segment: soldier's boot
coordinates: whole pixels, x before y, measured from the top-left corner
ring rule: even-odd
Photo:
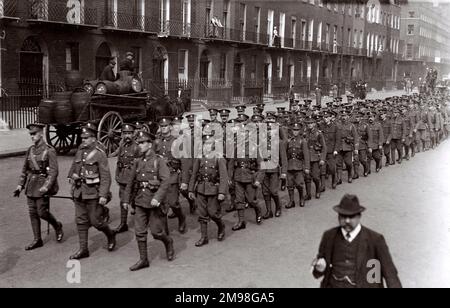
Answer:
[[[201,247],[208,244],[209,243],[208,234],[207,222],[200,222],[201,232],[201,237],[199,241],[195,243],[196,248],[197,247]]]
[[[174,260],[175,253],[173,245],[173,239],[168,235],[164,234],[162,235],[161,236],[161,240],[164,243],[166,251],[166,255],[167,259],[169,262]]]
[[[336,184],[339,185],[341,185],[343,183],[342,179],[343,171],[342,169],[337,169],[337,180]]]
[[[385,155],[386,159],[385,167],[389,167],[390,165],[390,156],[389,155]]]
[[[305,207],[305,200],[304,191],[302,186],[301,186],[297,187],[297,188],[299,192],[299,204],[301,208]]]
[[[122,233],[128,231],[129,228],[128,227],[127,221],[128,215],[128,211],[126,210],[121,206],[120,210],[121,212],[121,221],[119,225],[114,231],[117,234]]]
[[[178,230],[180,234],[182,234],[186,233],[187,230],[185,229],[187,228],[186,221],[186,217],[184,213],[183,212],[181,207],[177,207],[179,208],[172,208],[173,211],[178,219],[179,224],[178,225]]]
[[[413,144],[411,146],[411,157],[415,157],[416,151],[416,146],[417,145]]]
[[[405,158],[408,162],[410,158],[409,153],[409,146],[405,146],[404,160]]]
[[[26,247],[25,248],[26,251],[30,251],[38,248],[43,247],[43,242],[41,238],[41,228],[40,219],[37,215],[31,215],[30,213],[30,217],[32,229],[34,237],[34,239],[32,243]]]
[[[359,162],[358,164],[354,164],[353,167],[353,174],[352,179],[359,179],[359,168],[360,170]]]
[[[270,219],[274,217],[272,210],[271,198],[269,196],[265,196],[264,199],[266,207],[266,213],[263,217],[264,220]]]
[[[275,217],[280,217],[282,212],[280,201],[280,197],[277,195],[278,196],[274,196],[275,210]]]
[[[146,268],[148,268],[150,265],[148,258],[147,246],[147,242],[145,241],[137,241],[140,258],[138,262],[134,265],[130,267],[130,271],[137,271]]]
[[[53,214],[48,211],[47,211],[40,217],[47,222],[52,226],[55,231],[57,243],[62,241],[64,236],[63,227],[62,223],[57,221],[57,220],[53,215]]]
[[[257,225],[260,225],[261,224],[263,219],[262,217],[262,213],[261,209],[257,203],[256,203],[254,207],[255,213],[255,217]]]
[[[306,196],[305,200],[309,201],[310,200],[312,199],[311,192],[311,182],[307,182],[305,183],[306,185]]]
[[[337,183],[336,174],[333,174],[332,177],[332,189],[336,189],[337,185]]]
[[[316,191],[315,196],[316,199],[320,199],[321,195],[320,190],[321,192],[321,187],[320,180],[314,180],[315,188]]]
[[[397,150],[393,149],[392,148],[391,153],[390,165],[395,165],[396,159],[395,160],[396,155],[396,151]]]
[[[376,173],[380,172],[380,171],[382,168],[382,160],[380,159],[376,160],[375,159],[376,165]]]
[[[363,172],[364,177],[367,177],[370,173],[370,163],[369,165],[368,161],[366,161],[362,163],[363,165],[363,171],[364,173]]]
[[[245,216],[245,212],[244,209],[238,209],[238,223],[234,226],[233,226],[232,230],[235,231],[241,230],[246,228]]]
[[[350,165],[350,168],[349,166],[347,170],[348,174],[348,183],[352,183],[353,181],[353,169]]]
[[[110,229],[108,225],[105,225],[98,229],[98,230],[104,233],[107,238],[108,243],[107,246],[108,251],[112,252],[115,249],[116,245],[116,235],[114,231]]]
[[[225,224],[221,218],[213,218],[212,220],[215,222],[218,228],[218,236],[217,238],[219,242],[224,240],[225,238],[225,232],[226,228]]]
[[[80,248],[76,253],[71,256],[70,257],[71,260],[78,260],[82,259],[87,258],[89,257],[88,242],[88,226],[81,225],[83,226],[77,226],[79,236]]]
[[[287,209],[294,208],[295,206],[295,200],[294,189],[288,189],[289,199],[289,203],[284,207]]]
[[[322,193],[326,191],[326,177],[325,175],[321,175],[320,188],[320,192]]]

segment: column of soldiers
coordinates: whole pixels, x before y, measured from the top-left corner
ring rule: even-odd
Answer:
[[[344,170],[347,172],[348,184],[359,178],[360,174],[367,178],[372,173],[373,164],[377,173],[383,168],[408,160],[417,153],[437,147],[443,139],[448,138],[450,109],[445,97],[413,94],[413,96],[391,97],[383,100],[354,101],[349,97],[348,103],[336,98],[326,106],[312,106],[310,99],[297,104],[291,102],[290,111],[280,107],[277,111],[265,111],[265,104],[255,106],[251,117],[245,114],[246,106],[236,106],[238,117],[230,119],[230,110],[210,110],[211,120],[202,120],[200,151],[196,147],[194,129],[197,122],[195,115],[186,116],[191,133],[187,135],[188,156],[179,157],[174,151],[174,143],[183,132],[177,129],[183,118],[161,118],[156,136],[146,132],[141,123],[122,125],[122,140],[116,152],[111,155],[117,157],[115,180],[119,186],[120,224],[114,231],[109,227],[109,211],[106,206],[113,199],[110,190],[112,179],[104,147],[96,140],[97,130],[90,122],[82,128],[81,141],[68,175],[71,186],[71,197],[75,205],[75,219],[79,236],[80,248],[70,259],[89,258],[88,231],[91,226],[105,234],[109,251],[116,250],[116,235],[128,231],[128,212],[134,215],[134,229],[139,253],[139,261],[129,269],[135,271],[149,266],[147,238],[149,228],[154,239],[160,240],[165,246],[168,261],[173,261],[175,254],[173,240],[169,232],[168,218],[178,218],[178,230],[182,234],[187,231],[186,214],[183,211],[179,199],[180,194],[189,200],[191,215],[197,208],[201,237],[195,244],[198,248],[209,243],[208,222],[211,220],[217,225],[217,239],[222,242],[225,239],[222,205],[230,203],[225,212],[237,211],[237,223],[232,227],[233,232],[245,229],[247,225],[245,210],[251,206],[255,213],[255,223],[259,226],[265,219],[280,217],[283,211],[279,191],[288,190],[289,201],[284,206],[287,209],[296,207],[295,191],[298,191],[300,208],[312,199],[312,184],[314,184],[314,198],[319,199],[328,186],[334,189],[343,183]],[[24,189],[28,200],[29,213],[35,241],[25,248],[31,250],[42,247],[40,220],[43,219],[53,226],[58,243],[63,240],[63,225],[50,212],[50,198],[58,192],[58,165],[55,150],[43,141],[44,124],[32,124],[28,126],[33,143],[28,152],[17,189],[13,192],[17,198]],[[267,138],[258,133],[256,141],[251,138],[245,127],[250,124],[267,124]],[[279,156],[276,164],[271,165],[270,151],[276,144]],[[265,213],[258,202],[258,194],[261,189],[266,208]],[[268,157],[261,154],[261,141],[263,141],[270,153]],[[244,155],[238,155],[238,143],[244,146]],[[214,127],[223,126],[223,136],[217,133]],[[238,137],[239,132],[244,132],[243,138]]]

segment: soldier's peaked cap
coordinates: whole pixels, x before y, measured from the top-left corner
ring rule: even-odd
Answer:
[[[169,117],[162,117],[159,122],[159,125],[162,126],[166,126],[171,125],[172,121],[173,120]]]
[[[122,127],[122,131],[123,133],[127,132],[131,132],[131,133],[135,131],[136,127],[132,124],[127,124],[129,123],[125,124]]]
[[[142,131],[138,133],[136,140],[138,143],[141,142],[152,142],[153,140],[153,138],[151,134],[147,132],[143,131]]]
[[[40,123],[32,123],[30,124],[29,124],[25,127],[31,132],[37,132],[42,131],[45,127],[47,125]]]

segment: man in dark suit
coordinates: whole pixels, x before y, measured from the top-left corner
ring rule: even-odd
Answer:
[[[383,278],[388,288],[402,288],[401,283],[398,277],[397,271],[390,255],[387,245],[383,236],[365,227],[360,225],[361,213],[366,209],[360,205],[357,196],[353,195],[345,195],[339,204],[333,208],[339,215],[339,220],[340,226],[332,229],[324,233],[319,249],[317,257],[313,262],[313,276],[316,278],[324,277],[321,283],[321,288],[384,288]]]

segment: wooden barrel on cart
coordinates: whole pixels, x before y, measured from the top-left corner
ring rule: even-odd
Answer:
[[[54,111],[54,119],[57,124],[68,124],[73,121],[72,120],[72,107],[71,100],[72,92],[58,92],[53,94],[53,99],[56,101]]]
[[[66,86],[69,88],[76,88],[81,87],[83,83],[83,79],[80,71],[75,71],[71,70],[66,73],[65,80]]]
[[[95,94],[113,94],[117,95],[135,93],[139,93],[143,91],[142,83],[139,78],[131,76],[124,76],[118,80],[114,82],[108,81],[102,81],[98,83],[96,89]]]
[[[54,123],[54,111],[56,103],[56,101],[47,99],[45,99],[40,102],[38,112],[38,121],[41,123],[45,124],[49,124]]]
[[[89,104],[91,97],[90,93],[85,91],[82,91],[78,92],[74,92],[71,97],[71,101],[73,113],[73,117],[74,121],[84,121],[82,122],[89,120]]]
[[[105,80],[100,82],[99,82],[96,87],[95,94],[120,94],[120,90],[119,85],[115,82]]]

